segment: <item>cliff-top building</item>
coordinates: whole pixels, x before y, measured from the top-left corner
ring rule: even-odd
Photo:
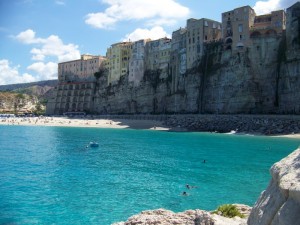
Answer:
[[[107,50],[106,56],[108,61],[108,73],[109,71],[108,78],[108,84],[110,84],[118,82],[121,76],[126,75],[128,72],[129,62],[131,55],[132,46],[132,42],[119,42],[121,43],[116,43],[112,45]]]
[[[145,50],[145,57],[146,55],[145,62],[145,71],[155,71],[159,70],[160,72],[160,78],[166,78],[168,74],[169,70],[170,55],[171,47],[171,39],[165,37],[157,40],[154,40],[147,42]]]
[[[204,18],[200,19],[194,19],[192,18],[187,20],[187,24],[186,28],[187,32],[186,42],[187,69],[190,69],[196,66],[199,62],[201,58],[204,53],[204,43],[220,40],[222,36],[221,25],[221,23],[216,21]]]
[[[145,70],[145,46],[147,42],[151,41],[151,39],[143,39],[132,43],[132,50],[131,57],[129,61],[129,72],[128,81],[133,83],[134,86],[138,86],[140,82],[143,78]]]
[[[280,10],[276,11],[273,11],[269,14],[255,16],[254,24],[250,27],[250,36],[251,38],[255,38],[263,36],[271,36],[282,35],[282,34],[286,28],[286,18],[284,10]]]
[[[56,88],[54,94],[53,98],[47,105],[47,114],[62,114],[68,112],[86,112],[91,111],[92,107],[92,100],[93,92],[95,85],[95,80],[94,73],[99,71],[104,65],[105,57],[99,56],[86,55],[82,55],[81,59],[60,63],[58,65],[58,77],[59,83]]]
[[[170,63],[170,67],[171,67],[170,71],[172,78],[172,82],[171,89],[172,93],[176,92],[178,87],[177,85],[178,83],[179,77],[186,73],[187,67],[187,62],[186,58],[187,58],[186,54],[187,36],[187,29],[185,28],[180,28],[172,33],[171,50]]]
[[[286,37],[288,49],[287,48],[289,60],[290,59],[294,59],[298,57],[299,59],[300,45],[300,3],[298,0],[298,2],[291,6],[292,7],[287,8],[286,17],[287,15],[286,33]]]
[[[268,37],[282,35],[286,28],[286,18],[284,10],[273,11],[269,14],[261,15],[256,16],[255,11],[249,6],[244,6],[227,12],[222,13],[222,35],[225,45],[225,49],[229,49],[236,50],[243,49],[252,45],[251,38]]]
[[[222,13],[222,35],[225,45],[225,49],[230,49],[235,50],[243,48],[250,45],[250,27],[252,27],[254,23],[255,17],[255,11],[249,6],[244,6],[227,12]]]

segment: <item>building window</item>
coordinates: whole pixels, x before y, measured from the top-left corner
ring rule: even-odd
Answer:
[[[239,24],[238,26],[238,30],[241,34],[243,31],[243,24]]]
[[[240,35],[240,40],[243,40],[243,35]]]
[[[208,22],[206,21],[204,21],[204,26],[208,27],[206,26],[208,26]]]
[[[213,28],[215,29],[216,28],[216,24],[214,22],[213,24]]]

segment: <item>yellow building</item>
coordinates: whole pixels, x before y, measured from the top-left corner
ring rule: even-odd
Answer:
[[[128,72],[129,62],[131,55],[132,46],[132,42],[122,42],[111,45],[111,47],[107,49],[107,53],[106,54],[108,61],[107,67],[109,68],[108,79],[108,85],[111,84],[118,82],[121,76],[126,75]]]

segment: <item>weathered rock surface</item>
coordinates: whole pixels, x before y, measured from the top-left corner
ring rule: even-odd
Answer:
[[[276,163],[271,167],[270,171],[272,178],[269,185],[267,189],[263,192],[253,208],[248,221],[248,225],[300,225],[300,148],[288,156],[280,161]]]
[[[164,124],[170,127],[185,129],[191,131],[217,132],[224,133],[234,131],[238,133],[251,133],[269,135],[289,134],[296,133],[300,133],[300,117],[296,116],[282,116],[270,115],[266,116],[260,115],[173,115],[167,117]]]
[[[209,212],[201,210],[188,210],[184,212],[177,213],[167,210],[163,209],[154,210],[144,211],[137,215],[130,217],[126,222],[122,222],[113,224],[114,225],[138,225],[136,224],[145,225],[230,225],[246,225],[246,219],[244,219],[237,217],[230,219],[216,214],[212,214]]]

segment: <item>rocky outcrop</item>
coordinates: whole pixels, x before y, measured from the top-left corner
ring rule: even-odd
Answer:
[[[238,217],[232,218],[228,218],[202,210],[188,210],[184,212],[177,213],[167,210],[163,209],[154,210],[144,211],[137,215],[130,217],[126,222],[122,222],[113,224],[114,225],[139,225],[137,224],[144,225],[181,225],[246,225],[246,220]]]
[[[17,93],[11,92],[0,92],[0,113],[31,113],[37,110],[37,105],[39,105],[39,101],[36,96],[32,96],[30,95]],[[44,107],[40,105],[39,107]]]
[[[263,192],[253,208],[248,221],[248,225],[300,225],[300,148],[288,156],[280,161],[276,163],[272,166],[270,171],[272,178],[269,185],[267,189]]]

